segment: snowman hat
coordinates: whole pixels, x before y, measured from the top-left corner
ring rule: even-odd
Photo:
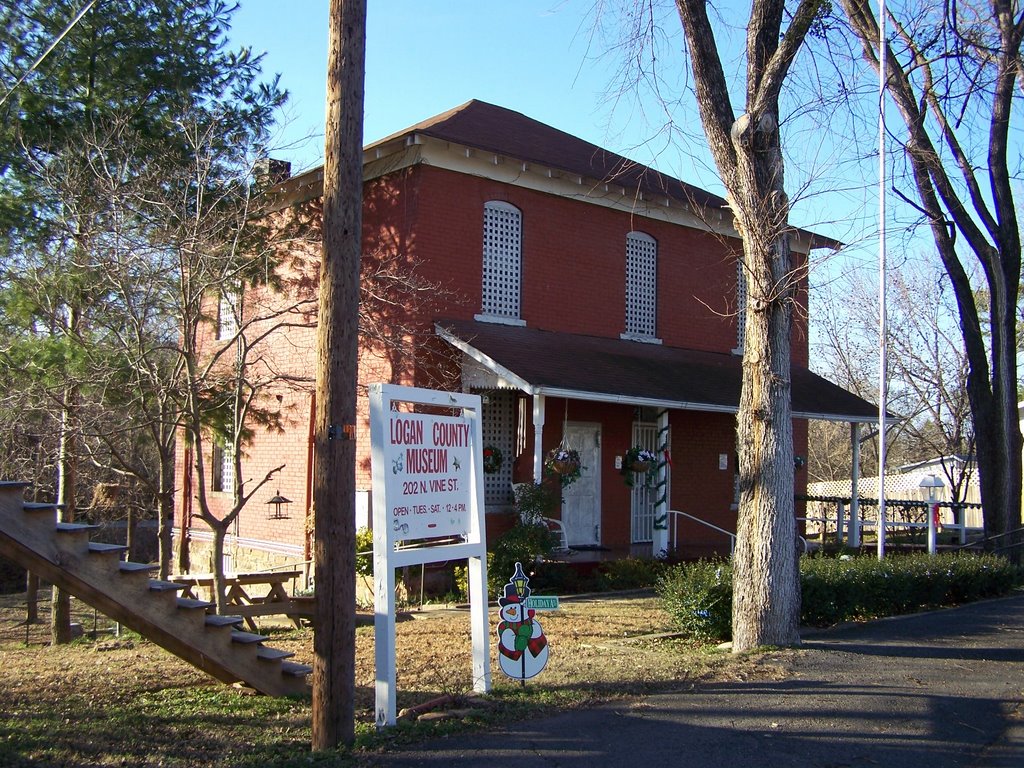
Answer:
[[[499,606],[503,606],[511,604],[517,604],[523,602],[523,597],[516,590],[515,585],[510,582],[505,584],[504,589],[504,595],[498,599]]]

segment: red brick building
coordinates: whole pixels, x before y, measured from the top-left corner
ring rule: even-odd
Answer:
[[[488,537],[509,526],[513,484],[537,477],[546,451],[563,444],[580,452],[584,469],[579,480],[565,489],[561,518],[570,546],[651,552],[678,545],[682,550],[729,550],[727,536],[666,511],[685,511],[725,530],[735,530],[735,415],[739,398],[742,340],[736,317],[744,302],[737,257],[740,247],[725,200],[514,112],[474,100],[364,149],[364,274],[384,263],[405,265],[436,290],[435,302],[381,301],[373,321],[378,327],[415,328],[422,339],[397,351],[368,343],[361,353],[360,381],[452,387],[484,396],[484,444],[497,448],[505,459],[496,472],[485,475]],[[258,433],[243,456],[245,477],[261,477],[270,466],[286,464],[264,495],[291,498],[288,519],[273,519],[262,499],[243,510],[231,545],[249,568],[255,552],[296,560],[306,555],[306,521],[311,505],[312,388],[291,387],[277,395],[287,421],[283,433]],[[865,421],[875,418],[874,407],[808,371],[806,313],[795,313],[792,372],[795,453],[806,456],[807,418]],[[268,343],[279,366],[313,374],[315,331],[293,329]],[[271,191],[283,212],[317,202],[323,187],[319,169],[282,182]],[[620,467],[627,449],[637,445],[656,450],[669,461],[650,481],[627,486]],[[369,434],[364,397],[357,432],[359,454],[357,486],[370,491]],[[796,230],[791,237],[795,253],[804,263],[811,247],[836,245]],[[798,467],[793,482],[800,493],[807,479]],[[190,536],[201,542],[204,532],[193,527]],[[806,305],[806,277],[799,296]]]

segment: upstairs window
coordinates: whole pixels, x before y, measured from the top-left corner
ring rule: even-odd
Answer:
[[[742,354],[744,350],[745,334],[745,325],[747,302],[747,278],[742,258],[737,258],[736,314],[737,330],[737,347],[732,351],[736,354]]]
[[[211,469],[211,488],[212,492],[233,493],[235,485],[234,456],[233,447],[220,438],[215,438],[212,446]]]
[[[478,319],[521,324],[520,319],[522,215],[519,209],[507,203],[499,201],[489,201],[484,206],[482,291],[481,314]]]
[[[239,327],[240,291],[228,290],[223,290],[220,295],[218,307],[217,328],[217,339],[229,339],[237,333]]]
[[[654,340],[656,335],[657,279],[657,243],[653,237],[640,232],[630,232],[626,238],[626,308],[624,337]]]

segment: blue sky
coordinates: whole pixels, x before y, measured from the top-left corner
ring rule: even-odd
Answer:
[[[368,143],[475,98],[507,107],[694,184],[722,193],[687,84],[678,18],[666,2],[659,65],[662,93],[674,103],[665,108],[649,89],[621,89],[618,76],[628,55],[613,47],[614,39],[594,31],[597,0],[373,0],[369,1],[364,139]],[[281,85],[291,93],[274,156],[291,161],[296,172],[322,162],[328,0],[293,0],[282,13],[280,0],[242,0],[231,29],[231,42],[265,52],[264,71],[281,74]],[[845,165],[832,141],[828,125],[816,125],[811,121],[790,145],[801,152],[787,167],[787,184],[794,199],[806,179],[814,179],[816,193],[794,203],[792,222],[850,243],[864,241],[866,247],[851,250],[843,259],[866,265],[875,258],[870,249],[877,212],[870,167]],[[735,0],[743,9],[731,17],[744,19],[747,5]],[[726,55],[727,67],[740,57]],[[667,119],[672,120],[672,132],[664,130]],[[742,42],[742,26],[733,31]],[[718,6],[727,10],[732,0]]]
[[[661,117],[656,108],[650,120],[632,98],[612,99],[621,57],[607,51],[602,41],[593,39],[594,0],[452,1],[372,0],[369,4],[364,138],[368,143],[475,98],[501,105],[643,162],[653,163],[657,153],[662,170],[681,176],[683,172],[664,151],[665,142],[657,138]],[[297,170],[319,164],[322,160],[328,0],[297,0],[282,14],[278,0],[242,0],[231,30],[232,42],[266,52],[264,71],[282,74],[281,84],[292,94],[276,156],[292,160]],[[718,183],[705,153],[698,169],[685,172],[686,179],[707,187]],[[295,144],[310,134],[314,139]]]

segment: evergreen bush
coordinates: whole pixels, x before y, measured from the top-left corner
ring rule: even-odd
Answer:
[[[989,555],[957,554],[925,555],[892,555],[881,561],[873,557],[834,558],[806,557],[801,559],[801,624],[822,627],[848,621],[869,619],[1004,595],[1024,583],[1024,572],[1002,558]],[[727,640],[731,636],[732,570],[727,563],[699,562],[674,567],[658,582],[658,591],[664,606],[679,630],[695,640],[706,642]]]

